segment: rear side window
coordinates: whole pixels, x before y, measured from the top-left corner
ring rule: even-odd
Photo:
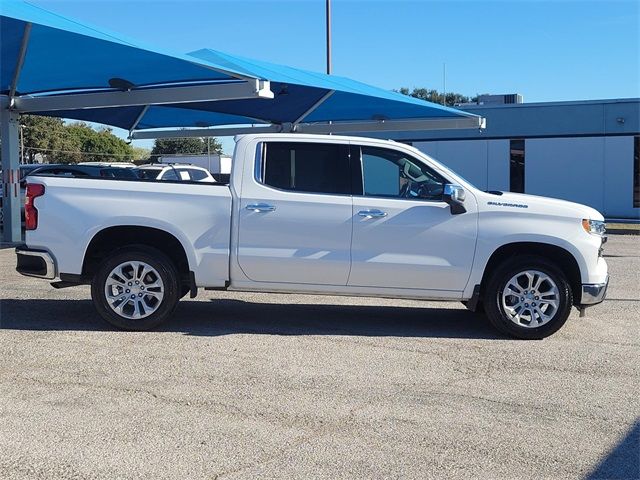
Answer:
[[[189,170],[185,169],[181,169],[177,170],[179,177],[180,180],[185,181],[190,181],[191,179],[189,174]]]
[[[162,175],[161,180],[166,181],[176,181],[181,180],[178,174],[174,168],[168,170]]]
[[[192,181],[199,181],[209,177],[208,176],[207,172],[201,170],[193,169],[189,169],[190,176]]]
[[[331,194],[351,194],[348,145],[288,142],[265,143],[263,150],[262,168],[260,180],[265,184],[272,187],[284,190],[299,192]]]

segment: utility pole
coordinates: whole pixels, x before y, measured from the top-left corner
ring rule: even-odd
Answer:
[[[210,138],[212,137],[207,136],[207,157],[208,170],[211,171],[211,164],[210,145]]]
[[[331,57],[331,0],[326,0],[326,70],[327,74],[332,74]]]
[[[443,63],[443,105],[447,106],[446,105],[446,63]]]

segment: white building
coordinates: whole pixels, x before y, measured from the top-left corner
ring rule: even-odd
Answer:
[[[493,97],[492,102],[481,105],[463,105],[460,109],[486,117],[487,127],[484,131],[452,130],[413,132],[393,132],[381,136],[409,143],[454,169],[482,189],[512,191],[555,197],[589,205],[599,210],[608,218],[639,219],[640,215],[640,99],[620,99],[589,101],[534,103],[497,103]],[[509,99],[518,98],[513,96],[504,96]]]

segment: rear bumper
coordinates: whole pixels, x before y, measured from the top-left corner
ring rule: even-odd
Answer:
[[[54,279],[56,275],[55,263],[52,256],[48,252],[41,250],[29,249],[25,247],[19,247],[15,250],[17,258],[17,262],[16,271],[23,275],[47,279]]]
[[[600,303],[605,299],[609,281],[609,276],[607,275],[604,283],[594,284],[583,284],[582,287],[581,306],[587,306],[594,305]]]

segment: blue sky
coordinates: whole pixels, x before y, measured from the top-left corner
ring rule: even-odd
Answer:
[[[446,63],[446,89],[468,95],[479,93],[522,93],[526,102],[576,100],[622,97],[640,97],[640,4],[637,0],[581,1],[474,1],[332,0],[333,69],[335,73],[385,88],[416,87],[443,88],[443,64]],[[325,71],[324,0],[184,1],[166,0],[30,0],[35,4],[51,10],[169,50],[186,52],[205,47],[317,71]]]

